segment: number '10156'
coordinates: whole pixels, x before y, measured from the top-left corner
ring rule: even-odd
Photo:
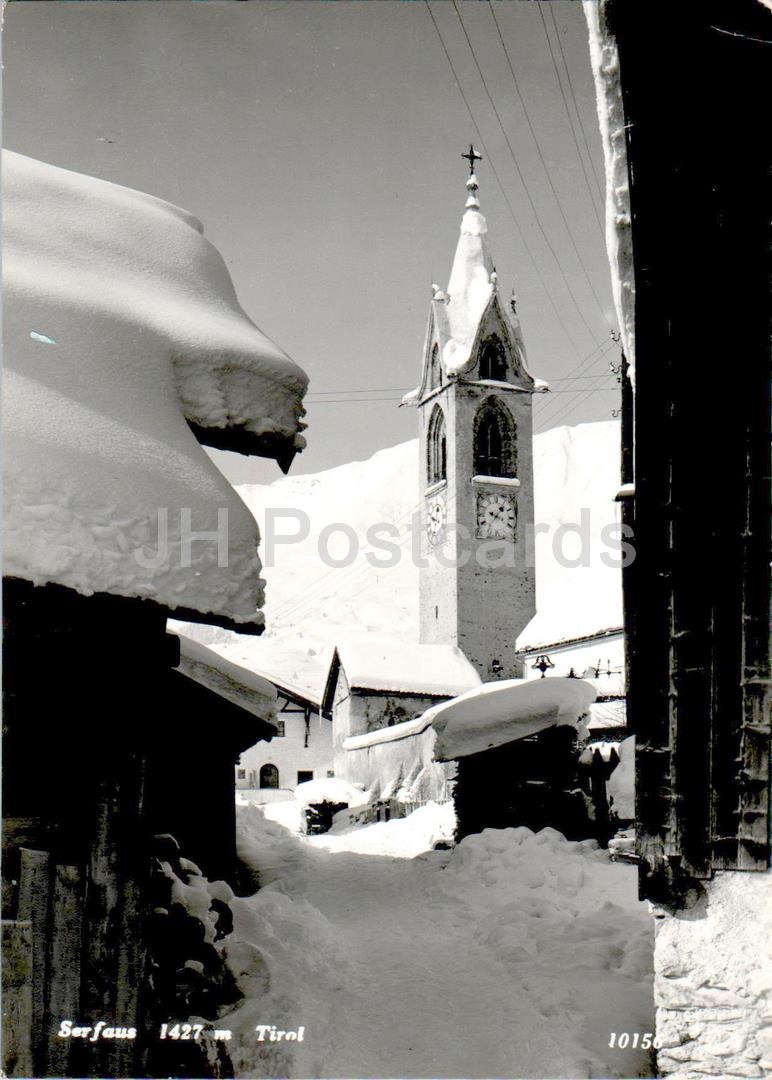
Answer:
[[[653,1033],[627,1032],[621,1033],[611,1032],[608,1045],[611,1048],[625,1049],[629,1047],[635,1048],[648,1049],[656,1046],[656,1044]]]

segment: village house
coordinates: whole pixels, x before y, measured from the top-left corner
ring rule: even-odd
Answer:
[[[222,1053],[210,1057],[195,1045],[159,1056],[153,1024],[192,1010],[213,1019],[234,993],[215,951],[190,923],[196,918],[171,897],[192,877],[210,889],[189,851],[220,873],[233,855],[233,766],[240,748],[271,733],[274,706],[270,687],[186,649],[180,663],[180,641],[165,631],[168,615],[258,634],[262,628],[262,587],[255,521],[200,447],[201,442],[274,458],[285,470],[301,446],[303,372],[250,321],[239,306],[224,263],[190,214],[150,196],[9,153],[4,158],[6,287],[4,409],[5,638],[4,732],[3,849],[4,1070],[7,1075],[68,1076],[213,1075],[228,1068]],[[56,1037],[57,1018],[102,1017],[135,1032],[135,1037],[91,1043]],[[211,903],[221,928],[227,923],[227,888],[211,888]],[[194,963],[197,988],[177,980],[188,959]],[[205,832],[192,835],[194,818]]]
[[[333,776],[333,759],[331,725],[330,717],[323,711],[320,695],[290,684],[287,679],[272,681],[276,699],[276,731],[271,743],[261,742],[244,749],[236,766],[236,788],[253,802],[265,802],[284,797],[292,793],[298,784]]]
[[[519,651],[526,679],[557,677],[581,678],[590,683],[596,691],[596,700],[590,705],[590,716],[587,726],[593,741],[619,742],[628,736],[626,716],[624,631],[620,626],[577,637],[525,646],[519,643]]]

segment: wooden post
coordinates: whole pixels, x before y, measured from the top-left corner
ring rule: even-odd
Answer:
[[[53,914],[50,926],[48,958],[48,1006],[46,1015],[45,1034],[48,1043],[45,1076],[64,1077],[71,1075],[70,1064],[71,1039],[58,1039],[57,1034],[61,1021],[67,1019],[77,1022],[80,1018],[80,997],[83,907],[82,898],[82,876],[79,868],[71,865],[58,865],[54,871],[52,906]]]
[[[2,920],[2,1055],[3,1075],[7,1077],[30,1077],[34,1075],[32,1052],[33,1025],[32,1016],[32,926],[28,920],[20,921]]]
[[[49,852],[20,848],[20,866],[18,918],[31,922],[32,965],[32,1037],[34,1070],[36,1075],[43,1075],[45,1063],[45,1049],[47,1042],[45,1027],[48,950],[51,910],[51,862]]]

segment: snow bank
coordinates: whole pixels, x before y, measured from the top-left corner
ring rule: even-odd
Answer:
[[[581,679],[556,678],[529,680],[505,680],[485,684],[449,701],[433,707],[423,716],[431,716],[431,722],[437,734],[435,757],[442,762],[459,758],[530,736],[555,725],[575,725],[587,711],[595,696],[595,690]]]
[[[546,1075],[579,1077],[648,1076],[645,1053],[608,1049],[609,1031],[652,1031],[653,1011],[652,965],[653,927],[646,904],[637,902],[635,870],[614,862],[592,841],[570,842],[549,827],[536,834],[524,827],[500,830],[488,829],[465,838],[455,849],[441,877],[441,888],[452,902],[463,904],[474,917],[474,940],[490,949],[491,962],[504,968],[519,991],[537,1007],[542,1024],[550,1024],[558,1059],[564,1053],[563,1069]]]
[[[231,1028],[234,1036],[228,1047],[237,1077],[322,1076],[321,1062],[336,1034],[330,1021],[334,996],[346,989],[350,961],[327,918],[303,896],[308,880],[307,856],[301,844],[281,826],[266,820],[258,808],[249,806],[237,809],[237,834],[239,855],[257,873],[262,887],[255,895],[232,900],[234,928],[222,952],[245,998],[232,1013],[219,1019],[218,1026]],[[285,1030],[296,1030],[303,1024],[310,1036],[305,1043],[257,1043],[255,1025],[269,1023]]]
[[[440,805],[434,802],[429,802],[404,818],[394,818],[387,822],[377,822],[365,825],[352,824],[350,812],[342,811],[329,832],[308,838],[308,843],[314,847],[333,852],[347,852],[410,859],[429,851],[438,843],[448,844],[452,842],[456,822],[453,804],[449,802]]]
[[[299,432],[305,374],[255,327],[240,308],[224,263],[191,215],[151,196],[6,152],[4,159],[4,263],[6,296],[4,413],[6,522],[5,573],[41,584],[56,582],[87,595],[97,592],[152,599],[168,608],[247,625],[259,625],[263,594],[255,524],[242,503],[201,449],[188,423],[207,441],[287,459],[303,443]]]

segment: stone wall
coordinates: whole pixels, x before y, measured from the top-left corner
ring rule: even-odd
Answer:
[[[655,951],[655,1001],[657,1008],[658,1067],[660,1075],[682,1080],[708,1076],[761,1078],[772,1077],[772,874],[723,872],[706,884],[706,893],[692,909],[673,915],[657,912]]]

